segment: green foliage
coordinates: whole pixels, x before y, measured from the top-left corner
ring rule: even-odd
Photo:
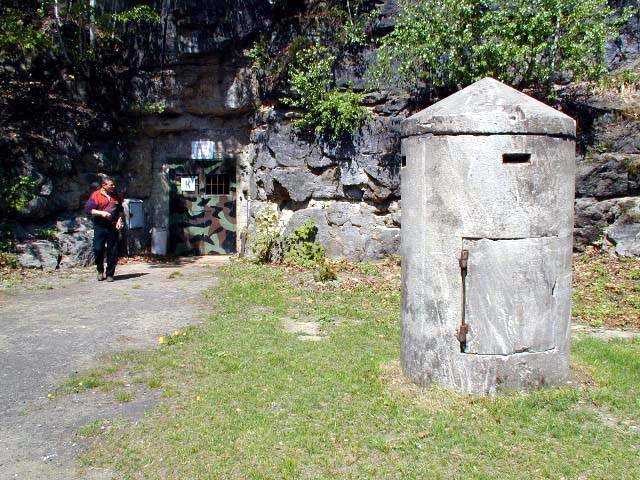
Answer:
[[[135,23],[139,24],[144,23],[160,23],[161,19],[160,15],[151,7],[147,5],[139,5],[127,10],[116,13],[112,15],[113,20],[120,23]]]
[[[606,75],[599,79],[597,86],[602,89],[607,90],[616,90],[619,94],[629,90],[636,91],[640,85],[640,74],[638,71],[630,69],[622,69],[622,70]]]
[[[49,48],[51,44],[51,39],[47,32],[42,29],[39,23],[33,21],[26,15],[24,11],[12,8],[7,8],[0,15],[0,52],[6,55],[17,50],[27,53]],[[41,19],[41,12],[37,12],[36,18]]]
[[[267,41],[263,38],[255,42],[251,48],[244,53],[252,62],[253,68],[259,70],[263,71],[269,69],[270,61]]]
[[[368,110],[361,105],[363,95],[349,90],[343,91],[332,89],[332,70],[336,57],[329,53],[327,49],[319,46],[312,46],[299,51],[293,64],[289,71],[289,87],[292,95],[284,99],[286,104],[302,110],[302,116],[294,122],[296,127],[304,131],[312,131],[318,134],[329,135],[333,140],[337,140],[344,136],[355,132],[369,116]]]
[[[14,254],[6,251],[2,251],[1,246],[0,247],[0,268],[8,268],[15,269],[19,267],[18,257]]]
[[[140,102],[135,104],[131,107],[131,111],[136,114],[145,115],[161,114],[165,112],[167,106],[164,100],[158,101],[150,101]]]
[[[325,282],[332,281],[337,279],[337,275],[335,270],[328,262],[322,262],[314,273],[314,280],[317,282]]]
[[[324,263],[325,259],[325,252],[323,246],[314,241],[318,230],[313,220],[307,220],[290,235],[285,241],[284,263],[304,268],[313,268]]]
[[[256,215],[255,222],[255,231],[251,243],[251,249],[256,263],[268,263],[272,261],[274,247],[281,241],[281,237],[279,227],[279,220],[277,211],[271,208],[265,207]]]
[[[0,222],[0,253],[9,253],[15,251],[14,230],[10,224],[6,222]]]
[[[314,241],[318,231],[314,221],[310,219],[308,219],[300,226],[288,237],[288,241],[290,245],[293,245],[305,242],[312,242]]]
[[[57,230],[53,227],[50,227],[46,228],[41,228],[37,230],[36,229],[35,235],[37,238],[46,240],[50,240],[52,241],[57,239]]]
[[[25,208],[30,200],[35,196],[37,183],[32,177],[26,176],[14,176],[6,174],[0,177],[0,213],[5,217],[11,217],[21,210]]]
[[[6,56],[20,52],[24,54],[44,54],[48,52],[61,55],[73,66],[87,68],[86,62],[108,57],[122,49],[124,36],[137,33],[134,29],[128,27],[145,26],[161,23],[161,16],[149,5],[138,5],[123,11],[111,12],[91,7],[87,1],[81,0],[56,1],[52,0],[43,0],[20,8],[5,8],[0,15],[0,53]],[[87,41],[89,37],[93,37],[91,42]]]
[[[342,91],[332,90],[327,92],[325,96],[299,121],[302,128],[312,128],[317,132],[327,133],[332,139],[336,140],[346,135],[354,133],[364,122],[370,115],[369,111],[361,105],[363,98],[362,94],[349,91]]]
[[[378,81],[391,80],[406,87],[414,88],[424,85],[432,87],[459,88],[486,76],[491,76],[521,88],[532,88],[549,93],[553,79],[569,75],[575,80],[596,79],[606,72],[604,57],[606,40],[617,35],[622,23],[628,19],[629,11],[616,18],[605,0],[444,0],[421,2],[402,0],[400,13],[394,30],[382,39],[376,63],[371,70],[372,77]]]
[[[335,280],[337,277],[335,269],[327,262],[324,247],[315,241],[318,230],[313,220],[309,219],[296,229],[285,241],[284,264],[310,269],[314,269],[313,279],[318,282],[325,282]]]

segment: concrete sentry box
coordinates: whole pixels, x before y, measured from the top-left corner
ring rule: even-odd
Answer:
[[[571,118],[495,80],[486,78],[405,120],[403,125],[402,210],[403,302],[401,364],[407,377],[423,385],[435,383],[464,392],[488,394],[500,387],[520,389],[565,383],[569,370],[570,305],[575,156],[575,122]]]

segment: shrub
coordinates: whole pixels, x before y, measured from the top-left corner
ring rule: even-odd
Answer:
[[[8,252],[0,251],[0,267],[6,267],[15,269],[19,267],[18,259],[16,255]]]
[[[36,238],[40,239],[53,241],[57,240],[57,232],[56,228],[52,227],[48,227],[46,228],[40,228],[35,231],[35,234]]]
[[[347,90],[340,90],[332,89],[332,67],[335,61],[335,56],[329,54],[327,49],[317,46],[312,46],[299,51],[289,72],[289,81],[290,95],[284,99],[285,103],[301,110],[303,115],[293,123],[300,130],[328,136],[334,140],[338,140],[343,136],[355,133],[369,116],[369,111],[361,105],[363,98],[362,94]]]
[[[317,282],[323,282],[332,281],[337,279],[337,275],[335,270],[329,263],[325,261],[319,265],[317,269],[314,273],[314,280]]]
[[[273,251],[276,246],[281,240],[278,222],[278,212],[271,208],[265,207],[259,211],[255,218],[255,232],[251,244],[251,249],[254,256],[254,260],[258,263],[270,263],[273,259]]]
[[[26,176],[14,176],[9,172],[1,172],[4,174],[0,179],[0,212],[5,216],[11,217],[21,210],[25,208],[30,200],[35,196],[37,183],[32,177]]]
[[[521,88],[531,88],[550,93],[553,80],[570,75],[574,80],[595,79],[606,73],[605,46],[608,39],[617,35],[622,24],[631,15],[629,9],[617,18],[605,0],[443,0],[421,2],[402,0],[400,12],[394,30],[382,38],[375,65],[371,71],[373,78],[379,81],[383,79],[413,88],[423,85],[434,87],[459,88],[486,76],[491,76]]]
[[[308,112],[298,121],[299,127],[313,129],[317,133],[329,135],[333,140],[337,140],[347,135],[354,133],[364,122],[369,116],[369,111],[360,104],[363,99],[362,94],[349,91],[341,91],[333,90],[327,92],[323,98],[310,108]]]
[[[306,268],[313,268],[323,263],[325,258],[325,252],[323,246],[314,241],[318,230],[315,224],[312,220],[307,220],[299,227],[285,240],[284,253],[284,263],[290,265]]]

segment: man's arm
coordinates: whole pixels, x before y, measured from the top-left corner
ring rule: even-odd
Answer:
[[[107,219],[111,219],[111,213],[97,209],[98,205],[92,195],[87,202],[85,209],[85,213],[95,217],[101,217]]]
[[[111,219],[111,215],[109,212],[95,209],[91,209],[90,214],[93,216],[97,216],[102,217],[106,219]]]

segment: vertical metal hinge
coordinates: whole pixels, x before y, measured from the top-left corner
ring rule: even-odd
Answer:
[[[467,335],[470,330],[465,318],[466,296],[466,279],[468,268],[468,262],[469,254],[468,250],[463,249],[459,259],[459,263],[461,275],[462,291],[461,314],[461,323],[459,328],[456,333],[456,336],[460,344],[460,350],[463,354],[466,351]]]
[[[467,336],[468,330],[469,332],[469,328],[468,324],[461,324],[459,328],[456,333],[456,336],[461,345],[461,352],[464,353],[466,348]]]
[[[461,255],[459,259],[459,262],[461,273],[464,279],[466,276],[468,265],[468,260],[469,254],[468,250],[463,250],[461,251]]]

